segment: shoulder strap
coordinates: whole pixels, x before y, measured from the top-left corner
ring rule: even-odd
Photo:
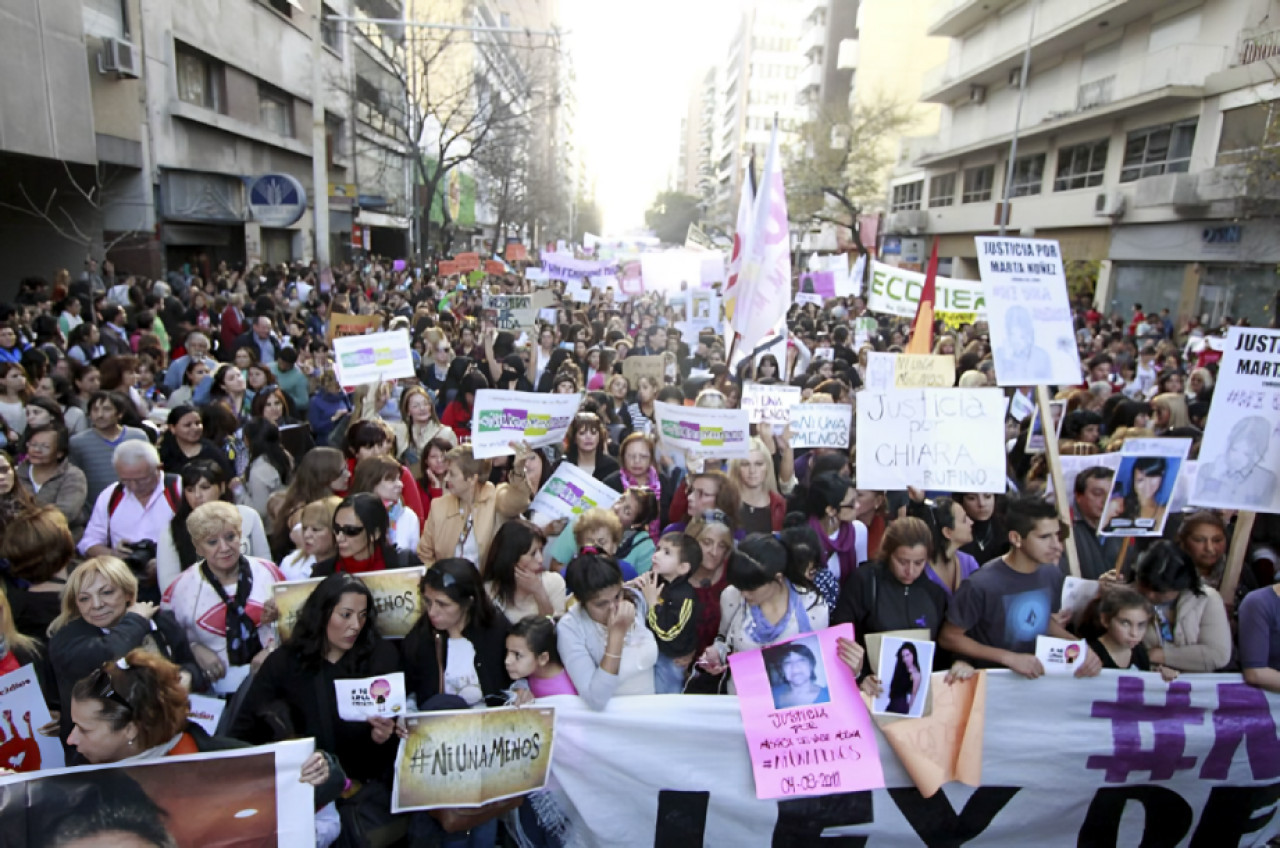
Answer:
[[[107,507],[108,509],[108,519],[112,516],[117,509],[123,498],[125,492],[123,486],[118,482],[113,485],[113,489],[109,498]]]
[[[175,474],[164,474],[164,491],[166,499],[172,511],[176,514],[179,510],[181,503],[181,496],[179,491],[180,481],[181,478]]]

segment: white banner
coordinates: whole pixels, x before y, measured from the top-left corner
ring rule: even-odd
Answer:
[[[0,768],[20,772],[28,772],[64,767],[64,751],[57,735],[46,737],[37,731],[52,720],[33,665],[29,664],[0,677],[0,713],[4,720],[0,727]]]
[[[926,275],[873,261],[867,304],[869,311],[911,318],[916,315]],[[975,314],[977,320],[985,320],[987,316],[983,285],[977,281],[961,280],[937,276],[936,281],[936,302],[935,313]]]
[[[340,385],[355,386],[415,376],[412,352],[408,330],[401,329],[364,335],[357,335],[333,338],[335,372]]]
[[[1191,502],[1204,506],[1280,513],[1280,431],[1277,427],[1280,411],[1280,331],[1233,327],[1228,332],[1200,455],[1204,461],[1198,472]]]
[[[645,253],[640,258],[644,288],[646,292],[658,291],[667,292],[686,292],[701,285],[703,272],[702,267],[706,254],[700,251],[678,249],[659,252]]]
[[[859,489],[902,490],[909,486],[930,490],[1004,493],[1006,486],[1004,438],[1004,399],[1002,391],[994,388],[975,389],[931,389],[895,391],[882,394],[859,393],[857,407],[856,478]]]
[[[853,409],[849,405],[833,403],[803,403],[791,405],[789,412],[789,421],[792,433],[791,446],[795,448],[808,448],[823,447],[847,450],[850,446]]]
[[[927,799],[921,794],[881,730],[876,731],[887,789],[783,800],[758,800],[736,697],[639,696],[614,698],[602,712],[591,711],[571,695],[538,701],[556,707],[556,751],[550,784],[571,821],[570,845],[630,848],[679,848],[702,845],[741,848],[812,848],[844,836],[848,845],[886,846],[961,845],[983,848],[1094,846],[1263,846],[1280,832],[1280,817],[1274,814],[1280,783],[1276,722],[1280,714],[1280,697],[1245,685],[1238,675],[1189,674],[1168,685],[1158,675],[1108,671],[1095,678],[1053,677],[1027,681],[1004,670],[986,673],[985,711],[974,705],[981,765],[979,788],[951,782]],[[925,719],[902,719],[887,727],[925,755],[947,745],[947,729]],[[936,710],[945,685],[935,682],[933,697]]]
[[[743,386],[740,407],[748,412],[749,421],[754,424],[765,422],[775,425],[775,433],[779,434],[788,421],[791,406],[800,402],[802,394],[802,388],[781,384],[764,385],[749,382]]]
[[[712,456],[725,459],[746,458],[749,453],[750,423],[746,411],[741,409],[716,409],[680,406],[662,402],[655,402],[655,416],[660,441],[669,447],[702,457]]]
[[[477,392],[473,412],[471,441],[475,458],[480,459],[515,454],[509,443],[513,441],[527,441],[532,448],[561,443],[581,403],[582,394],[569,395],[482,389]]]
[[[997,379],[999,386],[1057,385],[1066,386],[1080,383],[1083,377],[1076,343],[1061,251],[1057,240],[976,237],[978,263],[989,306],[989,326]]]
[[[556,518],[574,519],[585,511],[595,507],[610,508],[622,494],[598,481],[579,467],[569,462],[562,462],[535,496],[530,506],[531,511]]]

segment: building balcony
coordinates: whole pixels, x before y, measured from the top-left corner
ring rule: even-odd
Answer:
[[[825,24],[807,24],[803,29],[798,46],[798,52],[810,57],[815,51],[820,52],[825,49],[827,40],[827,28]]]
[[[856,39],[844,39],[840,42],[837,60],[837,69],[842,70],[853,70],[858,67],[860,52],[860,42]]]
[[[1232,62],[1233,66],[1241,66],[1263,61],[1280,56],[1280,28],[1265,31],[1253,30],[1242,31],[1239,37],[1236,52]]]
[[[820,91],[823,83],[823,66],[819,63],[807,65],[797,77],[797,85],[799,93],[803,95],[806,94]]]
[[[1020,67],[1027,40],[1028,23],[1025,13],[993,19],[977,0],[967,4],[954,0],[957,5],[976,6],[981,13],[975,21],[990,20],[989,25],[970,32],[967,38],[954,40],[947,62],[923,73],[921,101],[947,104],[965,99],[973,86],[992,86],[1005,83],[1011,71]],[[1037,65],[1055,60],[1067,51],[1082,47],[1095,38],[1103,25],[1113,31],[1163,8],[1162,0],[1072,0],[1068,3],[1039,0],[1032,42],[1031,58],[1033,74]],[[990,6],[999,0],[984,0]]]
[[[971,29],[977,24],[1015,0],[938,0],[931,11],[927,34],[936,37],[958,37]]]
[[[820,18],[824,20],[829,11],[830,0],[805,0],[801,5],[800,11],[802,21],[811,21]]]

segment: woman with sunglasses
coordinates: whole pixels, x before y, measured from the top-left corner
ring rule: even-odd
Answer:
[[[565,439],[565,457],[567,461],[592,475],[594,479],[602,481],[619,470],[618,462],[606,452],[607,435],[604,425],[599,416],[592,412],[580,412],[573,418]]]
[[[397,550],[391,537],[389,515],[381,499],[375,494],[362,492],[350,495],[343,499],[335,512],[332,525],[337,547],[336,557],[316,563],[312,570],[313,577],[327,576],[336,572],[341,573],[358,574],[417,564],[413,552]]]

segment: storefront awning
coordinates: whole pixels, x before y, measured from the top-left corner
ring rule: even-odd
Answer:
[[[354,222],[365,226],[408,230],[410,223],[407,217],[392,215],[361,209]]]

